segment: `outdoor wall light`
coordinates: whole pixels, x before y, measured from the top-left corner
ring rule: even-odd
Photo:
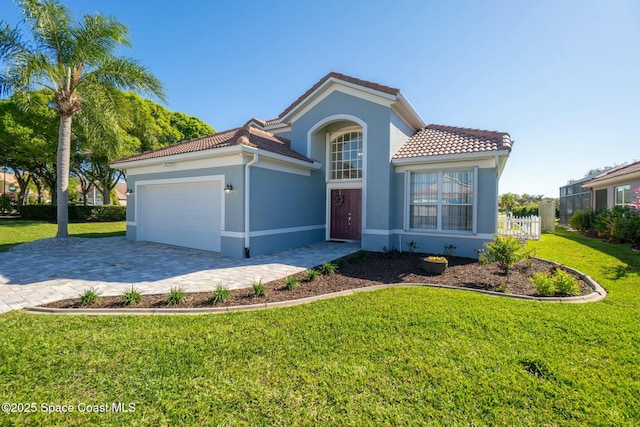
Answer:
[[[224,190],[225,194],[228,195],[233,191],[233,186],[231,184],[227,184]]]
[[[133,194],[135,192],[132,189],[128,188],[127,187],[126,194],[128,196],[129,196]]]

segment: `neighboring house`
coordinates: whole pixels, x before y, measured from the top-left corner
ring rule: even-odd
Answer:
[[[631,206],[640,209],[640,161],[626,165],[615,167],[595,177],[582,185],[591,191],[592,209],[597,212],[607,208],[612,208],[615,206]]]
[[[118,204],[121,206],[126,206],[127,204],[127,196],[126,192],[127,188],[127,183],[123,182],[117,182],[115,188],[115,192],[118,200]]]
[[[425,124],[399,90],[336,73],[329,73],[273,120],[252,119],[241,127],[117,160],[112,167],[126,171],[128,192],[127,237],[133,240],[144,240],[208,250],[235,257],[255,255],[327,240],[358,241],[363,249],[381,251],[384,247],[407,250],[409,241],[416,242],[421,252],[443,253],[444,245],[456,245],[456,255],[476,257],[476,250],[492,239],[497,227],[498,181],[511,150],[512,141],[507,133]]]
[[[560,194],[559,201],[559,212],[560,224],[564,225],[568,225],[568,219],[577,212],[589,209],[591,209],[591,193],[589,188],[583,187],[583,184],[591,180],[592,177],[586,177],[579,180],[572,180],[566,185],[559,189]]]

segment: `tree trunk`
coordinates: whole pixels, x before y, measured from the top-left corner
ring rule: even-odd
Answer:
[[[103,185],[102,191],[103,205],[110,205],[111,203],[110,192],[111,194],[109,186]]]
[[[60,115],[59,136],[57,155],[57,182],[56,186],[57,206],[57,219],[58,229],[56,237],[61,238],[68,237],[68,190],[70,167],[70,151],[72,115]]]

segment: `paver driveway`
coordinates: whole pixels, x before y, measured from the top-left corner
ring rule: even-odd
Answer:
[[[188,292],[213,290],[217,284],[225,284],[231,289],[250,287],[254,281],[261,280],[265,283],[306,269],[357,251],[360,245],[348,243],[322,243],[244,259],[227,258],[211,252],[152,243],[127,241],[124,237],[94,239],[78,239],[78,243],[66,246],[0,253],[0,313],[25,307],[34,306],[61,299],[77,297],[88,288],[95,287],[100,295],[119,295],[132,286],[144,294],[167,293],[171,287],[181,287]]]

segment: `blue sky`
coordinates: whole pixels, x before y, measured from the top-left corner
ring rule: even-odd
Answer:
[[[515,144],[500,183],[500,191],[558,196],[558,187],[596,167],[640,160],[640,141],[633,126],[640,122],[640,3],[636,0],[439,1],[417,0],[242,1],[66,0],[75,17],[97,12],[114,15],[130,29],[133,48],[122,53],[138,59],[163,81],[168,95],[168,108],[200,117],[219,131],[242,125],[253,116],[265,119],[273,118],[331,70],[399,88],[426,122],[509,132]],[[2,0],[0,18],[15,24],[19,15],[13,2]]]

